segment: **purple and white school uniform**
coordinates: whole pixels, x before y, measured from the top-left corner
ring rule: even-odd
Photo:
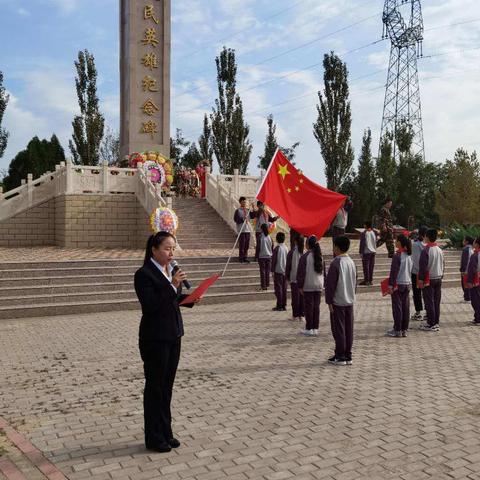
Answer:
[[[304,317],[304,306],[303,297],[304,296],[300,295],[297,281],[297,273],[299,261],[302,255],[299,251],[297,246],[290,250],[287,256],[286,269],[286,275],[287,279],[290,283],[291,293],[292,316],[295,320],[295,318]]]
[[[427,244],[425,248],[420,255],[419,266],[418,280],[424,281],[429,278],[429,285],[423,287],[423,295],[427,316],[427,323],[429,327],[438,326],[440,318],[441,292],[442,280],[444,273],[444,257],[443,252],[437,244]]]
[[[414,305],[416,313],[420,313],[423,309],[422,291],[417,286],[417,280],[419,269],[420,256],[426,245],[422,240],[418,239],[412,242],[412,274],[411,279]]]
[[[394,321],[394,332],[405,332],[409,329],[410,311],[410,302],[409,295],[411,283],[413,263],[410,255],[403,251],[397,251],[392,259],[389,280],[389,285],[393,292],[391,296],[392,302],[392,310]]]
[[[470,289],[466,289],[463,279],[464,275],[467,274],[467,270],[470,259],[473,254],[474,250],[472,245],[467,245],[463,248],[462,252],[460,269],[461,277],[461,283],[465,301],[470,301]]]
[[[362,263],[363,269],[364,281],[368,283],[373,283],[373,274],[375,262],[376,252],[376,236],[375,232],[371,229],[367,229],[362,232],[360,239],[359,252],[362,257]]]
[[[270,284],[270,280],[271,260],[273,253],[273,243],[271,237],[268,235],[266,236],[262,233],[259,240],[259,255],[258,260],[260,271],[260,280],[262,289],[267,289]]]
[[[328,271],[325,283],[325,295],[326,303],[333,306],[333,311],[330,315],[332,334],[335,341],[335,357],[340,360],[352,360],[353,333],[354,313],[353,306],[355,302],[355,295],[357,278],[355,262],[346,254],[335,257],[330,265]]]
[[[279,244],[273,251],[271,267],[274,279],[274,289],[278,308],[286,308],[287,296],[287,288],[286,267],[288,252],[288,248],[283,244]]]
[[[479,257],[480,253],[474,252],[470,257],[467,269],[467,282],[473,285],[473,288],[469,289],[470,295],[470,299],[474,312],[474,321],[476,324],[480,324],[480,286],[475,286],[474,284],[477,283],[478,276],[480,275],[480,259]]]
[[[304,310],[306,323],[305,330],[319,330],[321,292],[324,285],[324,280],[323,273],[316,272],[314,266],[314,255],[312,251],[309,251],[300,258],[297,273],[297,284],[299,289],[303,291]]]
[[[236,224],[237,232],[239,235],[239,261],[243,262],[247,260],[250,241],[252,230],[249,219],[249,212],[247,208],[239,207],[235,212],[234,217],[234,221]]]

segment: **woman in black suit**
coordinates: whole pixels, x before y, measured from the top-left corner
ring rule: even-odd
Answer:
[[[136,292],[142,308],[142,315],[139,334],[139,344],[141,357],[144,363],[145,384],[144,395],[144,420],[145,442],[147,449],[162,452],[167,452],[180,446],[180,442],[174,438],[171,426],[171,412],[170,408],[174,381],[180,356],[181,338],[184,333],[182,317],[178,304],[188,295],[181,295],[181,284],[186,278],[186,274],[180,270],[174,271],[171,266],[176,245],[175,237],[167,232],[159,232],[148,239],[143,266],[135,273],[134,283]],[[193,303],[186,306],[192,307]]]

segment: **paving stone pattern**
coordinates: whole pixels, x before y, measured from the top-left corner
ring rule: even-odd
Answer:
[[[298,336],[299,324],[288,323],[285,313],[272,312],[270,302],[199,306],[185,313],[186,333],[174,397],[174,430],[183,446],[167,455],[144,451],[142,425],[142,367],[137,349],[138,311],[0,321],[0,411],[6,420],[37,447],[71,480],[94,479],[230,480],[383,479],[480,479],[480,377],[478,373],[480,328],[468,324],[472,317],[470,306],[459,302],[461,290],[453,288],[444,291],[442,330],[438,333],[411,330],[407,339],[384,338],[385,331],[391,327],[390,301],[375,294],[361,294],[356,309],[356,330],[353,366],[337,367],[325,364],[333,350],[326,307],[322,304],[320,335],[317,339]]]

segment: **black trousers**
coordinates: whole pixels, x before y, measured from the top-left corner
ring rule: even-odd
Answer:
[[[172,428],[171,407],[172,391],[181,351],[181,338],[173,342],[161,341],[140,341],[140,352],[144,365],[145,382],[144,397],[144,422],[145,442],[147,446],[167,444],[173,436]]]

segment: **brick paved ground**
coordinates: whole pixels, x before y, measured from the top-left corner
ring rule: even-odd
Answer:
[[[470,306],[458,302],[460,291],[451,289],[445,291],[441,333],[411,332],[407,339],[389,339],[382,336],[391,323],[389,301],[374,294],[361,295],[358,303],[353,367],[334,367],[326,364],[332,345],[324,304],[319,339],[296,336],[298,326],[285,321],[285,314],[270,312],[270,302],[201,306],[185,313],[186,333],[174,399],[175,432],[184,445],[168,454],[145,452],[142,442],[142,370],[136,342],[139,313],[134,311],[0,322],[0,413],[72,480],[91,479],[233,480],[380,479],[480,479],[480,377],[478,373],[480,340],[480,329],[467,323],[471,318]]]
[[[53,247],[13,248],[0,247],[0,262],[29,261],[85,260],[89,260],[98,258],[103,259],[143,258],[144,250],[91,248],[87,249],[62,248],[51,246]],[[219,256],[229,256],[232,250],[218,249],[200,248],[195,250],[191,249],[180,250],[176,253],[178,257]],[[324,253],[331,254],[331,238],[326,238],[321,240],[321,245]],[[354,254],[358,252],[358,240],[353,240],[351,250]],[[378,251],[381,253],[387,252],[385,246],[381,246]],[[249,252],[253,256],[253,248]]]

